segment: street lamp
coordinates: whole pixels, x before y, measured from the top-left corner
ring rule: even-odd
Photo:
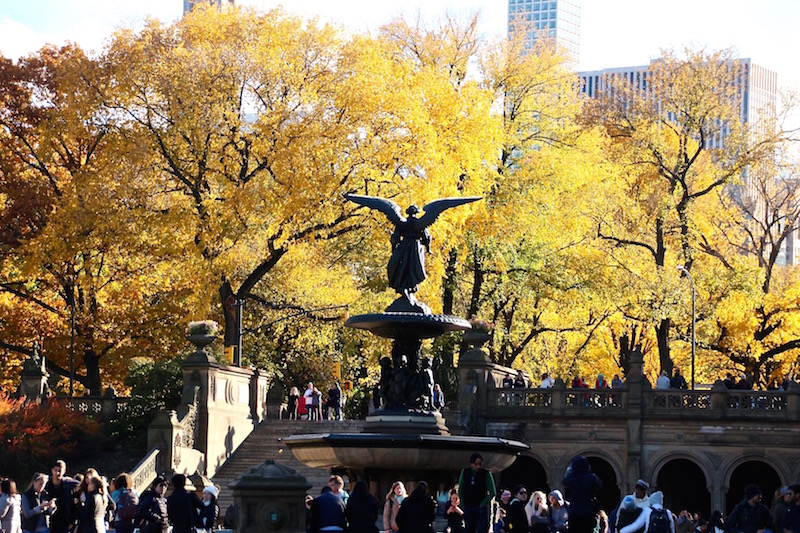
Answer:
[[[692,317],[691,340],[691,386],[694,391],[695,385],[695,366],[696,344],[695,330],[696,320],[696,300],[694,284],[689,270],[684,266],[679,265],[675,267],[688,279],[690,285],[692,302]]]

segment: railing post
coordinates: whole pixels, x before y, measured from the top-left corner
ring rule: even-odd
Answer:
[[[717,379],[711,389],[711,410],[715,415],[720,417],[724,415],[728,408],[728,390],[725,386],[722,380]]]

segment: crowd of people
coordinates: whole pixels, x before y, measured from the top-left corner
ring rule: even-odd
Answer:
[[[72,477],[66,475],[66,463],[59,459],[53,466],[49,475],[42,472],[35,473],[28,489],[20,493],[14,480],[5,478],[0,481],[0,529],[4,533],[104,533],[112,529],[119,533],[134,533],[135,529],[142,533],[192,533],[198,530],[210,531],[219,525],[218,486],[208,486],[203,489],[201,498],[193,491],[187,490],[187,478],[180,473],[173,476],[170,484],[164,477],[157,477],[141,495],[136,491],[130,474],[122,473],[110,482],[93,468]]]
[[[683,509],[676,513],[669,509],[662,491],[650,492],[649,484],[643,478],[637,481],[631,494],[624,496],[616,507],[608,513],[597,502],[603,488],[602,480],[592,471],[588,460],[582,456],[573,457],[567,476],[561,481],[561,488],[546,493],[540,490],[530,491],[523,485],[497,490],[492,473],[484,468],[481,454],[473,453],[469,466],[460,471],[458,484],[447,493],[444,500],[433,495],[425,481],[418,481],[409,495],[402,481],[395,481],[380,504],[369,492],[366,481],[358,481],[350,496],[344,489],[342,477],[332,476],[319,497],[307,496],[307,532],[337,531],[355,533],[433,533],[437,514],[445,519],[442,533],[800,533],[800,485],[787,486],[777,490],[772,510],[761,503],[761,489],[756,485],[747,485],[741,500],[726,517],[717,510],[708,517]],[[381,503],[383,508],[381,522],[378,516]]]
[[[297,387],[291,387],[288,397],[287,406],[287,418],[295,420],[301,419],[312,420],[343,420],[342,409],[345,396],[343,394],[340,384],[337,380],[329,389],[326,397],[312,382],[308,382],[306,389],[301,395]]]

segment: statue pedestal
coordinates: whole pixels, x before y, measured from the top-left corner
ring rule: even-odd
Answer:
[[[421,413],[385,410],[381,409],[366,417],[365,433],[409,434],[426,434],[451,435],[440,412]]]

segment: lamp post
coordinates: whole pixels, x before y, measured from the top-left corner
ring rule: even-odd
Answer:
[[[696,321],[696,301],[695,290],[691,274],[685,266],[678,265],[676,268],[688,279],[690,285],[692,302],[692,317],[691,340],[691,387],[693,391],[695,387],[695,367],[696,345],[695,329]]]

